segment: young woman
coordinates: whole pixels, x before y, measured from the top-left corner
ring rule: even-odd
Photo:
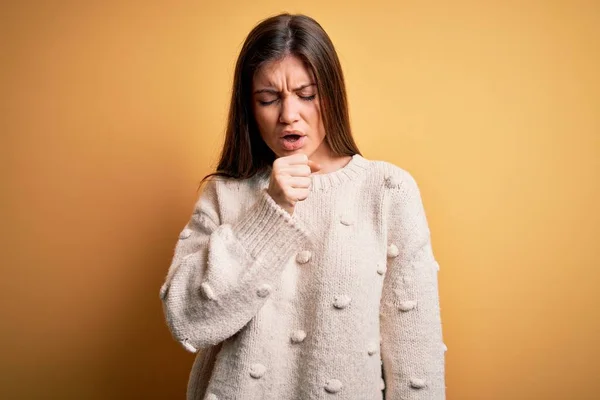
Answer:
[[[432,251],[430,233],[417,184],[409,173],[389,162],[369,160],[362,157],[351,135],[343,74],[334,46],[321,26],[308,16],[283,14],[263,20],[247,36],[236,65],[227,132],[218,170],[204,179],[206,185],[176,245],[173,259],[160,293],[166,320],[173,337],[191,352],[198,352],[189,379],[186,398],[198,400],[279,400],[342,399],[346,400],[405,399],[441,400],[445,398],[444,358],[437,278],[438,265]]]

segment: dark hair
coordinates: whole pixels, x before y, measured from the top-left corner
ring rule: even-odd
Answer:
[[[334,154],[340,156],[360,154],[351,132],[345,84],[341,65],[334,47],[329,37],[320,24],[310,17],[300,14],[282,13],[263,20],[251,30],[244,43],[236,63],[226,132],[224,144],[216,171],[202,178],[200,185],[210,176],[218,176],[239,179],[246,179],[268,169],[276,158],[275,153],[266,145],[259,132],[252,110],[252,86],[254,74],[266,63],[279,60],[289,55],[298,56],[313,73],[316,81],[324,127],[326,134],[324,139]]]

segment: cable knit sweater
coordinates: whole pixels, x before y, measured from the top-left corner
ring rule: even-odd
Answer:
[[[410,173],[388,162],[368,160],[356,154],[346,166],[333,172],[313,175],[309,197],[296,205],[293,216],[286,212],[267,193],[270,170],[246,180],[210,180],[195,204],[191,218],[180,234],[160,296],[167,324],[173,336],[186,350],[197,353],[188,381],[187,400],[310,400],[314,399],[361,400],[440,400],[445,398],[445,347],[442,336],[437,277],[439,267],[432,251],[429,229],[418,186]]]

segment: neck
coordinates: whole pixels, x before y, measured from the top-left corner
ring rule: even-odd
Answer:
[[[316,162],[321,165],[321,170],[314,174],[324,174],[332,172],[337,170],[343,167],[348,164],[352,157],[350,156],[341,156],[335,155],[331,149],[324,140],[320,147],[313,153],[309,157],[309,159]]]

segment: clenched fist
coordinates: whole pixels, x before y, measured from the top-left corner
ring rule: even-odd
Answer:
[[[269,187],[267,190],[268,194],[283,208],[292,216],[296,202],[304,200],[308,197],[311,184],[311,173],[317,172],[321,169],[320,165],[313,161],[308,159],[308,155],[299,153],[294,155],[277,158],[273,164]]]

